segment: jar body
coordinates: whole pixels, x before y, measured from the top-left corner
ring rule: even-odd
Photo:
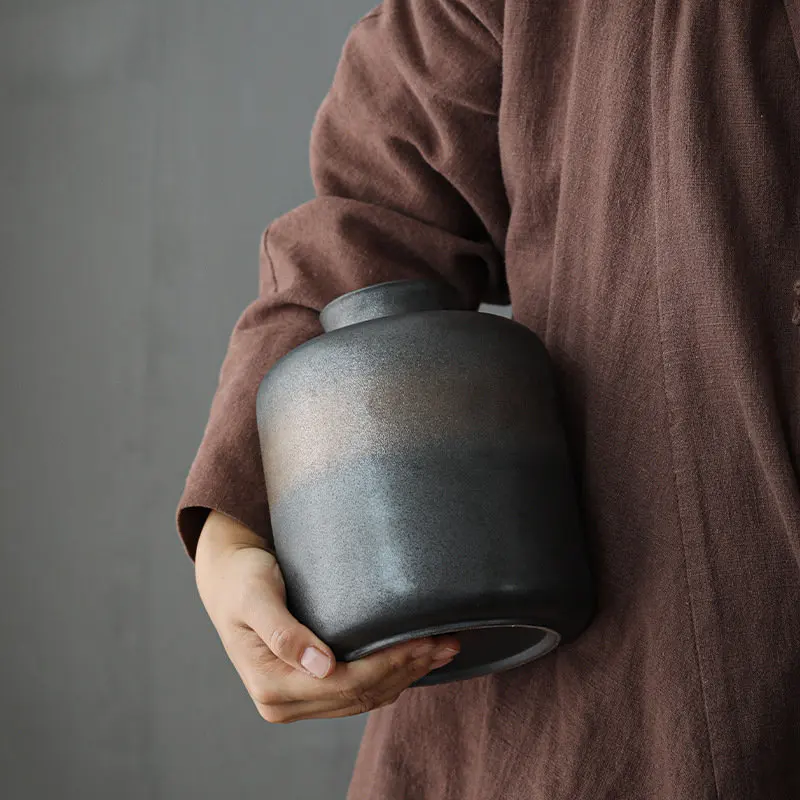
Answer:
[[[325,641],[339,660],[349,661],[409,638],[455,632],[462,650],[451,663],[422,677],[415,686],[469,678],[525,663],[572,639],[586,627],[593,612],[593,594],[573,476],[556,403],[552,372],[545,348],[532,331],[506,318],[471,311],[435,309],[391,314],[334,329],[301,345],[275,364],[259,386],[257,404],[258,427],[276,552],[287,586],[287,604],[291,612]]]

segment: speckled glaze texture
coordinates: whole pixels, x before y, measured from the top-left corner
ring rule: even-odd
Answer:
[[[257,421],[276,552],[286,581],[288,609],[331,646],[338,660],[349,661],[404,640],[454,631],[462,650],[450,664],[423,677],[414,686],[450,682],[514,667],[532,660],[575,638],[589,623],[594,609],[592,581],[584,549],[581,517],[546,350],[533,331],[509,319],[454,307],[447,287],[429,280],[404,280],[378,284],[340,296],[321,311],[324,332],[281,357],[263,378],[257,393]]]

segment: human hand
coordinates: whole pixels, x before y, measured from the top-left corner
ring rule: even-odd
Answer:
[[[266,542],[244,525],[219,512],[211,511],[199,539],[195,559],[196,584],[202,601],[229,657],[262,718],[273,723],[357,715],[393,703],[404,689],[431,670],[449,663],[459,650],[458,640],[452,635],[420,638],[393,646],[351,662],[336,662],[330,648],[287,610],[284,579],[275,556],[265,548]],[[453,648],[448,655],[444,647]]]

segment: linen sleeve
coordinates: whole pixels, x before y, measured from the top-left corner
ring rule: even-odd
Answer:
[[[501,96],[502,21],[499,2],[451,0],[387,0],[360,19],[348,32],[331,84],[313,120],[309,149],[314,198],[269,223],[261,239],[257,297],[243,310],[231,334],[205,429],[178,503],[175,525],[187,554],[194,561],[198,538],[211,508],[240,521],[265,540],[274,552],[255,412],[257,386],[272,364],[294,347],[322,332],[318,313],[325,304],[343,293],[375,283],[405,278],[436,277],[448,283],[464,308],[477,308],[480,302],[508,302],[503,255],[508,209],[498,146],[498,108]]]

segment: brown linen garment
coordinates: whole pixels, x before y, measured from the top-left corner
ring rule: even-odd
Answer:
[[[551,800],[660,798],[746,800],[800,799],[800,289],[800,0],[507,0],[388,0],[358,21],[349,33],[333,82],[314,122],[309,155],[317,197],[271,222],[261,243],[260,292],[235,325],[205,432],[178,507],[177,526],[190,558],[209,507],[228,513],[271,541],[255,419],[255,390],[275,359],[321,331],[317,312],[340,293],[385,280],[440,274],[457,288],[468,308],[502,297],[506,280],[515,318],[539,334],[555,362],[599,591],[598,617],[579,640],[538,661],[509,671],[453,684],[407,689],[393,705],[370,712],[348,800]]]

